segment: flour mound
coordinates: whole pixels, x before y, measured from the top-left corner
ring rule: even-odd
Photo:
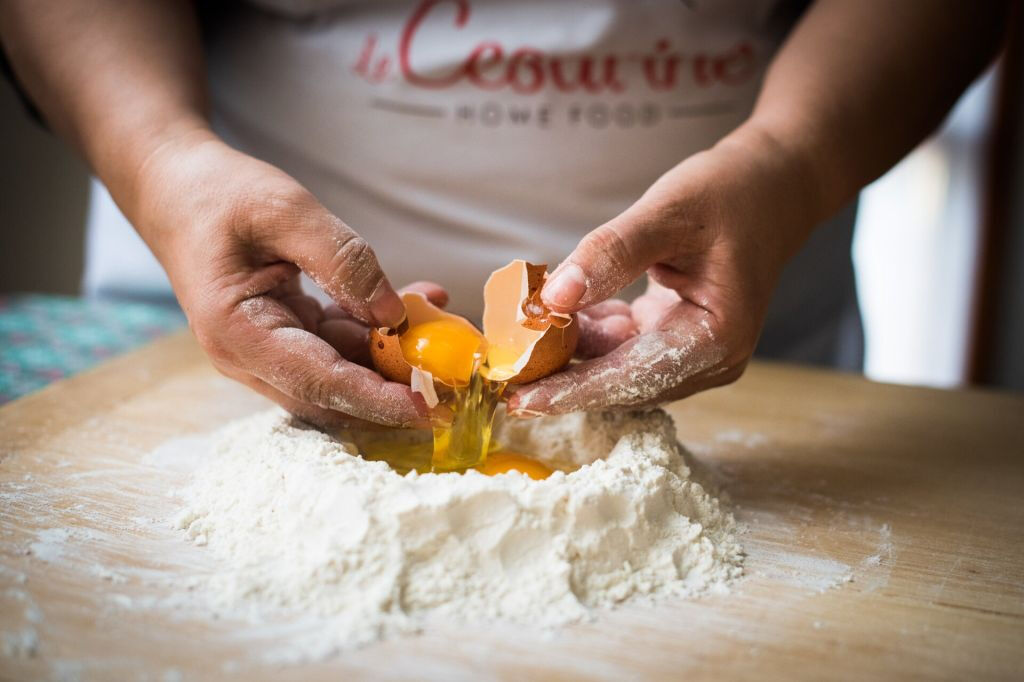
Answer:
[[[733,518],[689,474],[669,416],[659,410],[639,415],[589,413],[505,423],[496,431],[499,442],[565,469],[540,482],[514,472],[490,478],[472,470],[464,474],[397,474],[385,463],[362,460],[350,446],[274,410],[234,422],[220,431],[211,455],[182,494],[187,505],[174,523],[215,556],[220,566],[209,582],[215,608],[268,622],[284,612],[316,618],[315,638],[293,643],[288,658],[319,657],[399,631],[415,630],[434,617],[474,623],[501,620],[550,627],[588,618],[593,610],[639,597],[686,596],[721,590],[742,571]]]

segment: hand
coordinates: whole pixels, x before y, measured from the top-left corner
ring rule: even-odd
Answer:
[[[591,358],[516,391],[507,404],[512,416],[532,416],[610,407],[644,407],[680,398],[733,381],[741,375],[755,347],[771,295],[783,265],[807,235],[814,219],[801,206],[803,176],[768,138],[748,131],[732,135],[713,149],[689,158],[659,179],[636,204],[583,239],[574,252],[553,272],[541,294],[545,303],[556,312],[580,312],[580,355]],[[648,291],[631,304],[608,298],[646,272],[649,278]]]
[[[156,150],[142,168],[132,211],[137,227],[164,266],[198,341],[219,371],[257,390],[298,416],[321,425],[338,425],[363,420],[391,427],[429,426],[427,405],[405,385],[389,382],[369,368],[367,337],[369,326],[396,326],[404,317],[404,308],[367,243],[290,177],[274,167],[232,150],[204,130]],[[308,274],[336,303],[325,311],[300,289],[299,270]],[[415,287],[442,306],[448,298],[439,286],[423,282]]]

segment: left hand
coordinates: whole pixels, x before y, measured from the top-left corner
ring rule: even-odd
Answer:
[[[541,294],[545,304],[557,312],[578,312],[581,331],[580,356],[591,358],[516,391],[508,401],[509,414],[522,417],[610,407],[643,407],[674,400],[738,379],[752,355],[775,284],[787,259],[797,250],[814,221],[802,206],[810,188],[797,163],[787,159],[769,137],[746,132],[731,136],[711,150],[694,155],[664,175],[631,208],[585,237],[574,251],[553,273]],[[647,292],[630,304],[609,298],[646,272],[650,280]]]

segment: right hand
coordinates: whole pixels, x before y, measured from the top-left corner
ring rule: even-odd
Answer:
[[[549,308],[560,313],[579,313],[580,342],[578,353],[590,358],[519,389],[508,399],[508,415],[527,417],[608,408],[641,409],[679,399],[738,379],[753,354],[776,284],[785,264],[814,226],[811,210],[793,197],[808,196],[810,186],[801,161],[786,154],[771,137],[752,127],[737,131],[709,150],[691,156],[660,177],[632,206],[586,236],[546,282],[540,297]],[[647,272],[648,291],[631,304],[609,298]]]
[[[430,413],[422,398],[404,385],[388,381],[369,368],[367,337],[369,327],[398,326],[406,311],[368,244],[291,177],[274,167],[232,149],[207,131],[193,131],[157,148],[139,169],[129,209],[138,229],[164,267],[197,340],[220,372],[257,390],[299,417],[324,426],[350,425],[360,420],[393,427],[428,427]],[[325,312],[315,299],[302,293],[299,270],[310,276],[336,304]],[[442,306],[448,297],[440,286],[422,282],[414,287]]]

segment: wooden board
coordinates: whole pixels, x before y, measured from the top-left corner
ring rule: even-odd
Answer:
[[[260,635],[235,624],[146,605],[167,595],[150,577],[202,562],[202,550],[182,541],[166,523],[139,524],[138,518],[167,519],[175,511],[165,491],[181,481],[149,463],[145,454],[168,439],[200,433],[267,405],[247,390],[215,375],[189,336],[177,335],[0,409],[0,677],[7,679],[193,679],[226,676],[242,679],[702,679],[869,679],[912,675],[951,679],[1023,679],[1024,660],[1024,398],[976,391],[947,392],[873,384],[857,377],[756,363],[737,384],[673,405],[681,439],[727,491],[743,524],[747,574],[729,595],[617,609],[548,637],[529,629],[440,627],[365,648],[316,665],[275,667],[259,664]]]

